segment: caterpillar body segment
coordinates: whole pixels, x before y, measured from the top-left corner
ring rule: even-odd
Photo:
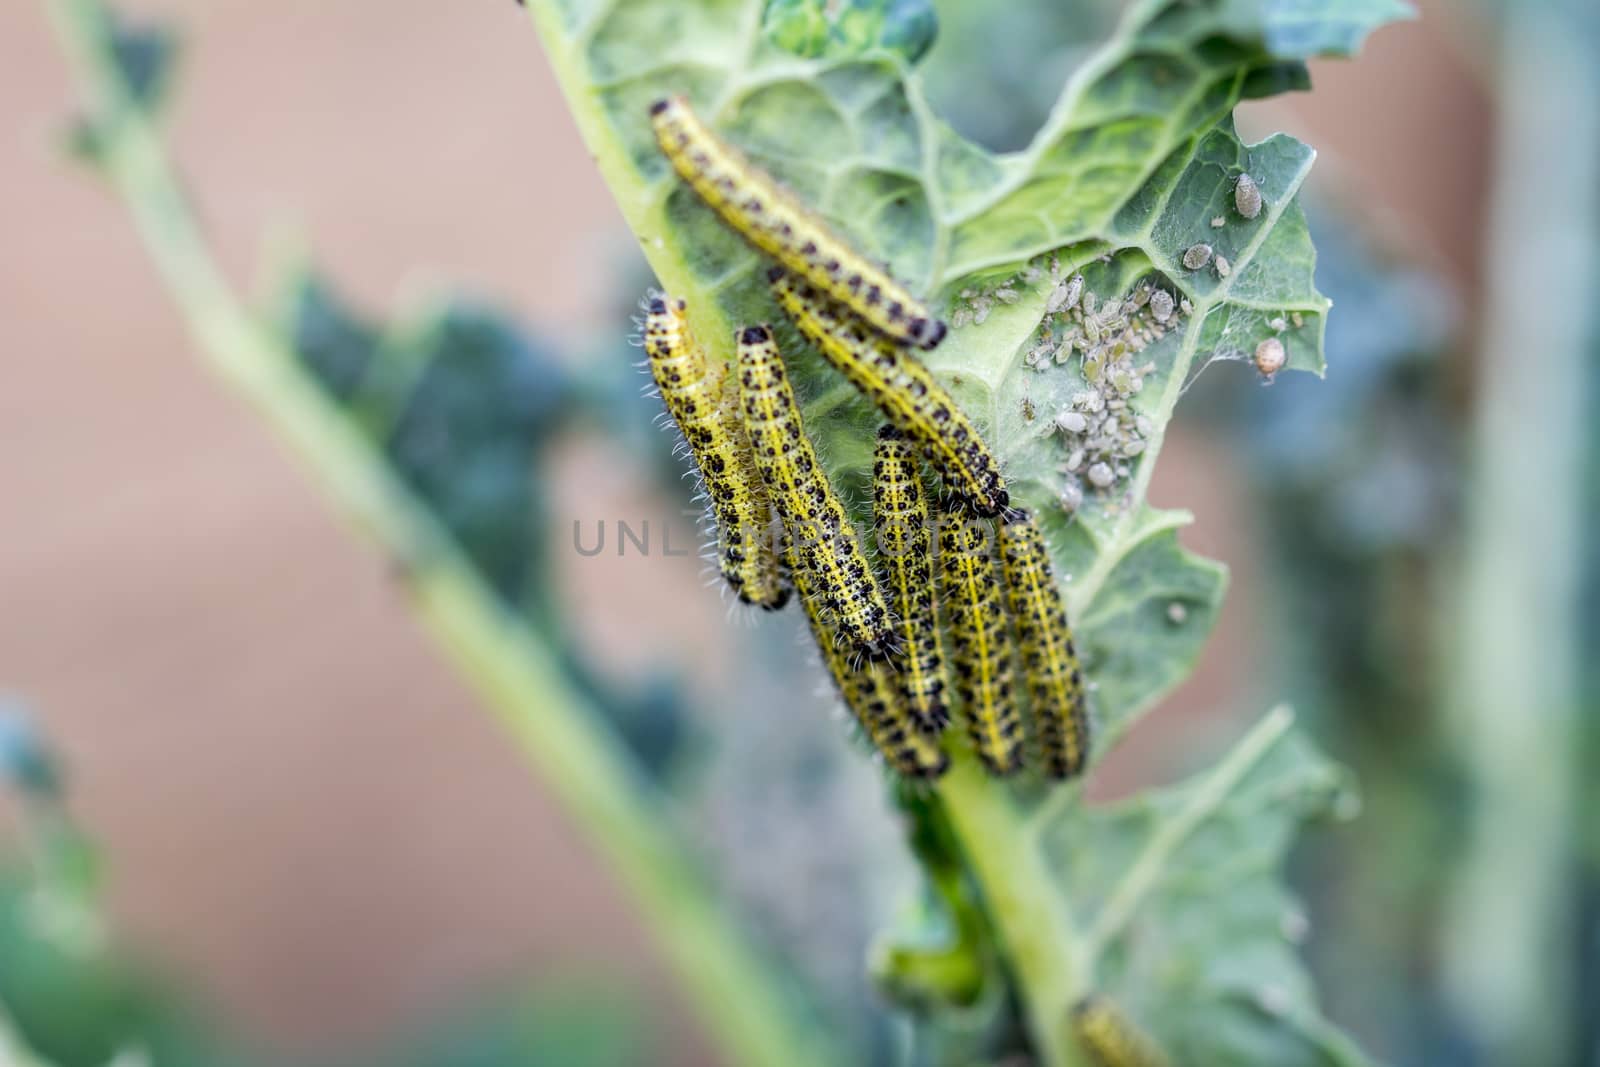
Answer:
[[[860,661],[841,648],[836,629],[827,619],[826,597],[820,595],[802,562],[791,555],[790,568],[819,653],[843,700],[887,764],[904,778],[933,779],[942,775],[948,767],[948,757],[940,747],[937,738],[920,731],[911,720],[886,663],[870,660]]]
[[[1058,780],[1073,777],[1084,771],[1090,746],[1087,691],[1061,591],[1056,582],[1041,530],[1032,516],[1020,511],[998,524],[998,542],[1008,608],[1018,639],[1023,677],[1030,701],[1034,735],[1042,752],[1045,772]]]
[[[782,268],[774,268],[768,275],[776,299],[804,337],[853,385],[870,397],[888,421],[917,441],[948,487],[979,515],[996,516],[1006,509],[1010,498],[996,458],[975,426],[933,374],[912,353],[871,333],[852,315]]]
[[[756,247],[851,309],[874,329],[898,342],[930,349],[939,345],[947,331],[946,325],[881,267],[857,251],[783,185],[714,133],[695,113],[683,96],[657,100],[649,114],[659,147],[681,177],[724,221]]]
[[[1170,1060],[1154,1040],[1142,1031],[1107,996],[1092,994],[1081,999],[1071,1010],[1071,1026],[1080,1048],[1096,1067],[1170,1067]]]
[[[760,326],[741,329],[737,340],[742,413],[756,467],[793,546],[797,573],[803,569],[824,601],[839,632],[857,649],[872,659],[886,658],[895,648],[888,607],[876,583],[854,526],[824,473],[804,429],[799,409],[770,329]]]
[[[914,724],[925,733],[938,735],[949,722],[944,648],[937,617],[929,511],[916,453],[904,434],[890,425],[879,429],[874,455],[873,493],[875,530],[885,593],[894,612],[901,651],[896,682]]]
[[[788,600],[789,588],[781,572],[773,538],[770,502],[753,460],[737,400],[726,387],[726,365],[712,366],[689,330],[682,301],[656,295],[647,303],[644,337],[650,371],[668,411],[682,433],[697,466],[717,524],[719,565],[722,575],[742,601],[778,611]]]
[[[965,708],[967,729],[973,748],[988,770],[999,777],[1011,774],[1022,768],[1025,741],[1013,686],[1012,647],[1007,629],[1000,580],[991,551],[988,522],[947,506],[941,519],[940,540],[941,598],[950,630],[956,687]]]

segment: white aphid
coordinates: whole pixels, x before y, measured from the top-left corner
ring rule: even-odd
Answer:
[[[1231,263],[1225,257],[1218,255],[1215,260],[1215,267],[1219,276],[1223,278],[1229,277],[1231,273]]]
[[[1241,174],[1236,181],[1234,188],[1234,201],[1236,209],[1241,216],[1247,219],[1254,219],[1259,215],[1262,205],[1261,191],[1249,174]]]
[[[1091,483],[1098,488],[1105,488],[1112,484],[1115,477],[1113,470],[1108,464],[1101,462],[1093,465],[1089,468],[1088,477]]]
[[[1186,250],[1182,258],[1182,265],[1189,270],[1200,270],[1212,262],[1213,250],[1209,244],[1197,243]]]
[[[1056,424],[1061,431],[1073,434],[1081,434],[1085,432],[1088,424],[1086,416],[1081,413],[1073,411],[1063,411],[1056,416]]]
[[[1225,217],[1220,215],[1212,218],[1210,222],[1211,227],[1218,229],[1222,228],[1226,225],[1226,221]]]
[[[1171,319],[1175,306],[1173,296],[1166,291],[1158,289],[1151,293],[1149,300],[1149,307],[1152,315],[1157,323],[1166,323]]]
[[[1083,502],[1083,491],[1080,485],[1074,481],[1067,481],[1063,487],[1058,498],[1061,508],[1068,513],[1076,512]]]
[[[1278,338],[1272,337],[1264,340],[1256,347],[1253,357],[1255,367],[1265,380],[1270,382],[1274,377],[1286,365],[1287,355],[1284,346]]]
[[[1056,313],[1072,309],[1077,303],[1082,293],[1084,282],[1081,274],[1075,274],[1055,287],[1047,301],[1046,310],[1050,313]]]

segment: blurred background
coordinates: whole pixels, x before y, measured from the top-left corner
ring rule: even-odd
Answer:
[[[0,1001],[48,1015],[72,987],[47,959],[28,974],[28,872],[47,868],[93,897],[94,928],[138,965],[94,978],[108,1017],[183,1011],[182,1029],[286,1062],[708,1062],[713,1055],[607,867],[406,611],[405,569],[348,532],[264,422],[204,369],[122,206],[61,149],[76,93],[40,3],[0,4],[0,680],[14,788],[0,788],[0,857],[13,857],[0,915]],[[1106,794],[1180,772],[1191,739],[1208,746],[1279,698],[1294,701],[1320,742],[1357,771],[1367,800],[1363,819],[1312,838],[1294,872],[1322,934],[1310,946],[1329,1014],[1391,1063],[1489,1063],[1462,1019],[1479,1000],[1519,1014],[1496,989],[1541,914],[1562,919],[1547,971],[1525,984],[1562,1036],[1548,1063],[1597,1063],[1594,847],[1578,845],[1579,784],[1595,767],[1580,633],[1562,598],[1597,571],[1576,543],[1553,576],[1550,532],[1595,502],[1594,450],[1545,402],[1593,395],[1593,205],[1546,219],[1550,182],[1588,172],[1549,153],[1595,153],[1594,97],[1554,91],[1493,8],[1427,0],[1420,21],[1380,31],[1355,63],[1313,63],[1315,91],[1242,109],[1246,140],[1286,129],[1322,152],[1307,204],[1320,249],[1319,286],[1333,298],[1326,383],[1290,377],[1263,391],[1240,365],[1216,367],[1186,399],[1151,499],[1196,512],[1186,545],[1231,567],[1232,591],[1199,671],[1131,740],[1096,787]],[[898,834],[871,773],[826,714],[791,618],[754,630],[707,592],[699,560],[571,552],[573,521],[623,520],[699,544],[688,498],[624,338],[648,276],[572,125],[526,17],[508,2],[129,0],[125,12],[175,21],[185,40],[167,127],[175,156],[230,278],[284,311],[300,354],[358,419],[385,418],[395,464],[456,531],[496,592],[551,639],[572,679],[686,807],[723,884],[825,1016],[871,1043],[885,1025],[861,974],[863,953],[905,879]],[[1017,35],[960,32],[974,9],[951,1],[928,73],[935,98],[964,132],[1009,147],[1032,131],[1060,79],[1006,85],[1039,40],[1054,5],[1025,3]],[[1473,631],[1514,661],[1510,671],[1454,669]],[[408,375],[387,394],[355,396],[351,382],[379,358]],[[1476,707],[1509,691],[1521,731],[1486,725]],[[1466,797],[1505,802],[1506,818],[1472,824]],[[1574,33],[1566,58],[1593,71],[1600,49]],[[312,265],[286,284],[260,268],[267,258]],[[107,1062],[88,1036],[60,1062]],[[567,1052],[535,1061],[507,1050],[555,1042]],[[952,91],[981,75],[1006,101]],[[1093,41],[1042,58],[1064,71]],[[1502,477],[1521,495],[1483,504]]]

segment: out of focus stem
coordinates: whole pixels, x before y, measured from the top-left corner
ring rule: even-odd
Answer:
[[[1473,469],[1461,582],[1449,636],[1446,724],[1456,744],[1470,791],[1467,847],[1441,941],[1447,988],[1458,1018],[1469,1022],[1483,1062],[1542,1066],[1578,1062],[1571,998],[1578,952],[1571,844],[1578,836],[1580,717],[1579,583],[1584,540],[1581,478],[1586,439],[1583,387],[1596,333],[1593,293],[1600,282],[1600,113],[1578,102],[1600,97],[1596,20],[1587,0],[1552,0],[1548,3],[1503,5],[1498,72],[1500,115],[1486,275],[1488,285]]]
[[[802,1013],[776,972],[741,936],[665,813],[672,805],[646,783],[623,747],[568,682],[552,652],[517,618],[504,610],[448,537],[353,424],[340,413],[282,342],[244,307],[220,271],[186,203],[151,118],[132,97],[114,53],[112,18],[100,0],[52,0],[51,9],[67,51],[87,92],[95,158],[126,206],[209,364],[275,428],[345,517],[402,564],[419,619],[505,728],[627,887],[709,1034],[729,1064],[807,1067],[847,1063]]]

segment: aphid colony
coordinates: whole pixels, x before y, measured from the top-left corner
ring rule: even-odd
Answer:
[[[1136,410],[1134,402],[1157,367],[1142,353],[1182,324],[1194,311],[1190,302],[1146,281],[1119,297],[1101,298],[1085,287],[1083,274],[1065,272],[1052,261],[1049,275],[1056,283],[1046,302],[1046,314],[1024,359],[1025,366],[1044,372],[1078,354],[1083,385],[1055,415],[1052,428],[1060,434],[1064,458],[1058,469],[1065,476],[1058,500],[1065,511],[1077,511],[1089,491],[1101,495],[1109,512],[1121,506],[1113,495],[1130,477],[1137,458],[1146,450],[1154,428],[1150,419]]]
[[[992,774],[1009,775],[1031,762],[1056,779],[1081,774],[1089,748],[1087,688],[1040,529],[1030,515],[1012,506],[998,462],[975,426],[909,347],[937,345],[945,327],[898,283],[847,245],[781,186],[716,137],[679,98],[657,103],[651,116],[661,148],[685,180],[734,230],[782,264],[768,275],[774,297],[805,339],[884,414],[874,452],[873,517],[880,566],[876,570],[813,448],[772,330],[763,324],[736,330],[737,363],[712,367],[689,329],[682,302],[659,296],[648,301],[644,335],[651,373],[699,468],[718,528],[718,556],[723,577],[742,600],[776,611],[797,591],[822,658],[843,699],[886,763],[902,776],[931,780],[949,766],[941,737],[956,710],[962,718],[973,750]],[[936,506],[923,480],[924,459],[942,482]]]

